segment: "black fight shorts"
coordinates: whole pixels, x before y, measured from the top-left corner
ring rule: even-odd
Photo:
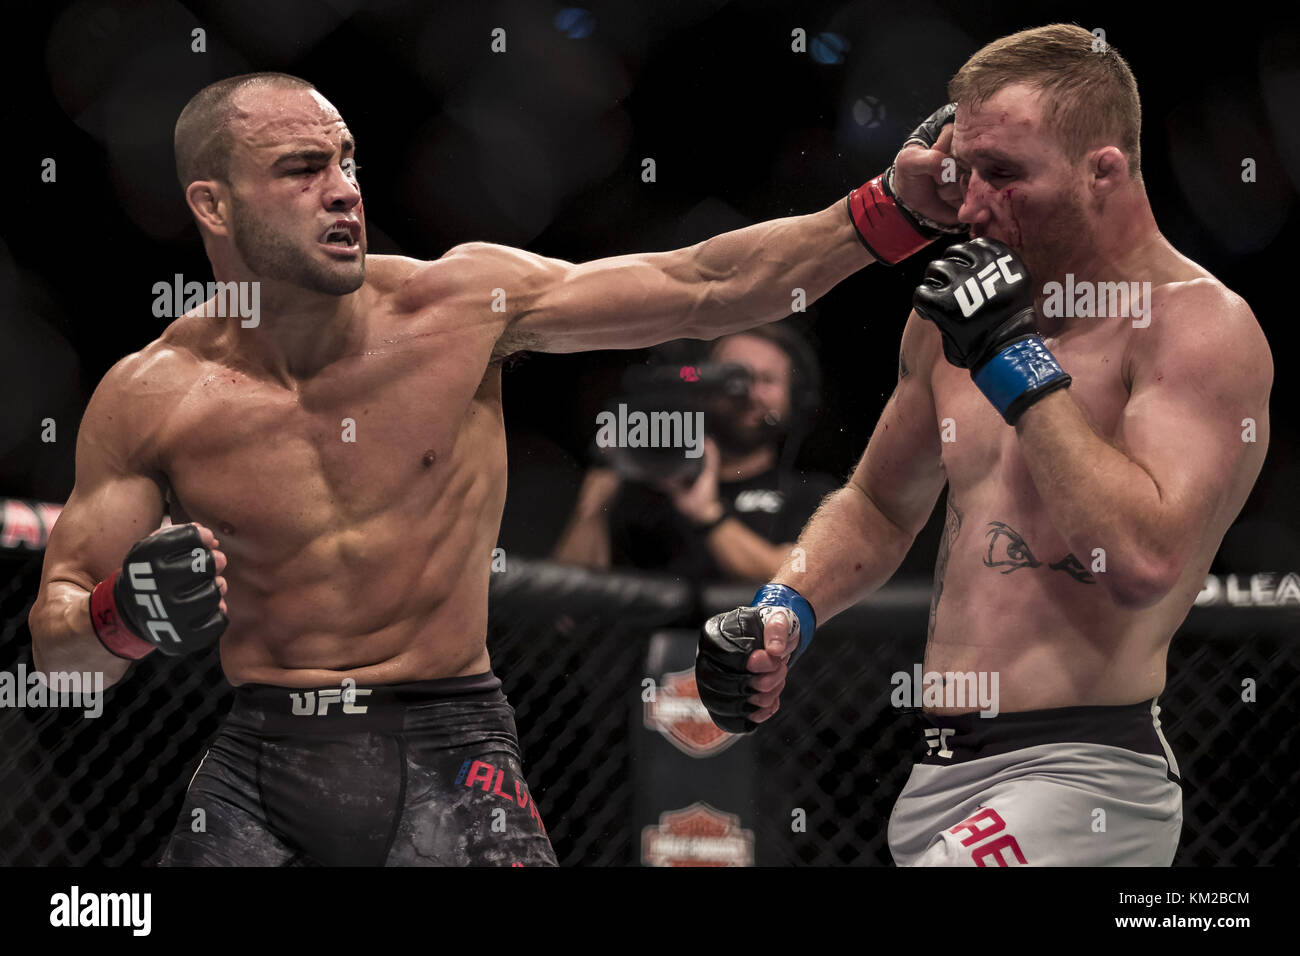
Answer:
[[[513,710],[501,692],[499,679],[490,671],[476,676],[367,687],[338,686],[308,689],[249,684],[238,687],[232,710],[192,779],[176,827],[161,860],[161,866],[378,866],[557,865],[539,811],[523,778]]]

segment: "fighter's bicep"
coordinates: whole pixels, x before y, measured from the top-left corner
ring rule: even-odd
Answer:
[[[692,304],[669,264],[676,260],[668,253],[618,256],[579,264],[490,243],[466,243],[451,250],[441,261],[456,267],[434,275],[448,275],[465,312],[486,317],[498,336],[493,352],[499,356],[517,351],[572,352],[594,349],[640,347],[665,340],[664,325],[680,321]]]
[[[126,376],[115,367],[96,390],[79,429],[75,457],[76,471],[74,488],[53,529],[46,549],[45,578],[93,583],[113,571],[131,543],[157,530],[163,516],[164,501],[162,479],[142,459],[137,436],[150,430],[147,422],[137,420],[141,409],[131,408],[122,390]]]
[[[1124,453],[1149,475],[1157,490],[1161,504],[1179,514],[1179,525],[1202,524],[1216,508],[1249,450],[1242,437],[1242,422],[1218,402],[1206,402],[1196,386],[1145,389],[1134,393],[1126,405],[1115,441]]]
[[[885,516],[905,531],[915,534],[924,526],[947,479],[942,460],[942,448],[930,379],[938,351],[937,341],[930,341],[927,333],[935,331],[913,312],[908,321],[900,348],[898,378],[894,391],[880,415],[866,450],[853,474],[852,482],[868,495]]]
[[[617,256],[577,264],[547,259],[529,296],[512,318],[507,335],[528,337],[540,351],[560,353],[605,349],[644,348],[675,338],[694,336],[691,319],[712,303],[713,291],[682,250]]]
[[[45,565],[50,579],[68,580],[88,586],[105,577],[117,567],[131,544],[158,529],[163,516],[163,499],[161,491],[152,479],[142,476],[112,476],[86,489],[75,489],[59,515],[47,544]]]
[[[1262,339],[1247,333],[1257,329],[1251,316],[1249,328],[1229,320],[1191,325],[1136,365],[1131,390],[1116,433],[1116,444],[1148,474],[1159,490],[1161,503],[1171,508],[1185,526],[1200,526],[1212,514],[1244,467],[1256,467],[1268,440],[1267,394],[1271,379],[1271,360]]]

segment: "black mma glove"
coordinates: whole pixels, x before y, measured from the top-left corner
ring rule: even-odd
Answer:
[[[222,596],[215,582],[217,574],[213,553],[202,544],[199,531],[192,523],[174,526],[138,541],[129,551],[120,570],[98,584],[91,593],[90,615],[95,634],[109,651],[119,657],[136,660],[156,649],[172,657],[196,652],[218,640],[228,624],[219,607]]]
[[[946,233],[965,233],[968,227],[962,225],[948,225],[931,220],[905,205],[894,190],[894,168],[892,164],[888,169],[849,194],[847,201],[849,215],[863,244],[876,260],[892,266]],[[918,143],[928,149],[935,145],[944,126],[955,120],[956,104],[947,104],[922,122],[905,141],[903,146]]]
[[[1024,264],[1008,246],[994,239],[978,238],[951,246],[943,257],[930,263],[912,301],[917,314],[936,324],[942,335],[944,353],[950,364],[969,369],[973,380],[1008,423],[1014,425],[1026,408],[1056,389],[1067,387],[1072,381],[1043,342],[1037,330],[1033,283]]]
[[[750,678],[760,676],[747,670],[748,657],[755,651],[763,648],[764,621],[778,609],[786,609],[791,623],[790,638],[798,642],[790,658],[791,665],[810,643],[815,627],[815,616],[809,603],[793,589],[783,585],[769,584],[759,589],[750,607],[739,608],[711,617],[702,628],[696,664],[697,692],[715,724],[721,729],[736,734],[753,732],[758,725],[748,719],[748,715],[760,709],[747,699],[757,692],[750,687]]]

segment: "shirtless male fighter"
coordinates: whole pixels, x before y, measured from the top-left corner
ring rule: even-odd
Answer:
[[[195,308],[108,372],[88,405],[78,438],[75,487],[50,538],[38,599],[30,615],[36,666],[43,670],[95,670],[112,684],[146,653],[187,654],[220,638],[223,669],[238,693],[231,713],[191,783],[163,864],[548,864],[556,859],[521,773],[514,722],[485,649],[490,564],[507,490],[500,359],[518,350],[553,352],[644,347],[679,337],[714,338],[786,316],[796,287],[811,301],[872,260],[895,262],[930,242],[957,218],[927,151],[908,151],[896,176],[882,174],[822,212],[754,225],[683,249],[574,264],[488,243],[461,244],[436,261],[366,255],[365,221],[351,135],[337,111],[306,81],[279,74],[253,74],[221,81],[199,92],[181,114],[174,134],[179,178],[218,282],[259,282],[261,315],[254,328]],[[176,526],[157,532],[168,499]]]
[[[898,381],[853,476],[814,514],[799,540],[807,570],[798,574],[789,560],[749,607],[714,617],[703,629],[696,673],[703,700],[724,730],[751,731],[777,711],[788,663],[807,649],[814,627],[882,585],[898,567],[947,484],[947,516],[938,558],[924,666],[952,687],[964,675],[998,675],[997,716],[976,712],[973,693],[926,707],[928,754],[915,765],[888,823],[890,851],[899,865],[1169,865],[1177,848],[1182,819],[1177,763],[1160,731],[1156,699],[1165,686],[1166,648],[1194,601],[1224,534],[1244,504],[1265,457],[1273,361],[1248,304],[1172,247],[1157,229],[1140,174],[1140,108],[1133,74],[1114,48],[1095,50],[1093,35],[1077,26],[1055,25],[1004,37],[977,52],[948,84],[957,113],[929,153],[951,152],[964,194],[959,216],[974,236],[929,265],[903,332]],[[1063,314],[1046,300],[1068,275],[1078,291],[1110,282],[1151,283],[1127,308]]]

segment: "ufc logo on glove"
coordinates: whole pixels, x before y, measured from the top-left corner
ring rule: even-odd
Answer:
[[[180,637],[172,623],[167,620],[168,616],[159,595],[155,593],[136,593],[135,602],[144,608],[150,619],[144,625],[154,643],[161,644],[163,635],[180,644]],[[127,565],[128,576],[132,587],[138,591],[157,592],[157,587],[153,577],[153,567],[147,562],[132,562]]]
[[[998,280],[1002,279],[1009,285],[1014,285],[1023,278],[1023,273],[1013,273],[1008,265],[1014,258],[1010,255],[1004,255],[982,268],[976,276],[970,277],[953,291],[964,318],[970,318],[993,294],[993,290]]]

